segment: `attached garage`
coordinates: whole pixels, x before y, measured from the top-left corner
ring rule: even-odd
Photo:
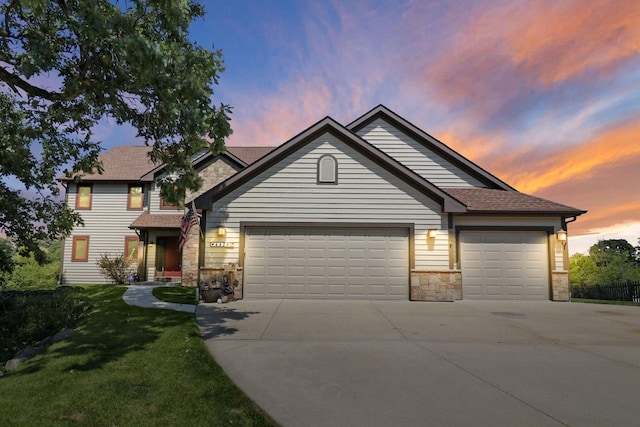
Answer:
[[[549,299],[549,263],[547,233],[542,231],[460,231],[460,254],[462,273],[463,299],[493,299],[544,300]]]
[[[250,298],[391,299],[407,300],[409,291],[409,230],[405,228],[343,228],[327,226],[323,227],[286,228],[282,227],[245,227],[244,291],[245,297]]]

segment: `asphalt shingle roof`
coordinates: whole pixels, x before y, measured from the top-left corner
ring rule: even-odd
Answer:
[[[150,228],[181,228],[182,215],[174,214],[149,214],[148,212],[144,212],[137,218],[133,221],[129,228],[141,229]]]
[[[584,212],[579,209],[515,191],[507,191],[495,189],[479,188],[443,188],[444,191],[467,206],[469,213],[478,212],[497,213],[501,212],[510,213],[561,213],[578,215]]]
[[[156,167],[150,160],[148,154],[152,147],[142,146],[117,146],[107,151],[98,157],[101,162],[104,170],[102,174],[95,173],[82,175],[82,179],[86,181],[133,181],[138,180]]]
[[[102,164],[104,170],[102,174],[95,173],[82,175],[82,180],[87,181],[134,181],[138,180],[159,166],[150,161],[148,154],[151,150],[151,147],[143,146],[117,146],[100,155],[99,158]],[[248,164],[252,163],[274,149],[276,147],[227,147],[227,151],[244,162]]]
[[[226,148],[229,153],[237,157],[241,160],[248,164],[252,163],[275,149],[277,147],[257,147],[259,146],[251,147],[236,147],[228,146]]]

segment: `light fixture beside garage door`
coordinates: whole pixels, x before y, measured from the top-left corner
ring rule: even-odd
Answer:
[[[556,233],[556,237],[558,241],[562,243],[563,246],[566,246],[567,242],[567,232],[564,230],[560,230]]]
[[[427,232],[427,239],[435,239],[437,234],[437,230],[434,228],[429,228]]]

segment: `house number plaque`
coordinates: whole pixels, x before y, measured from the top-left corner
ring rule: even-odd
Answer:
[[[234,247],[234,243],[230,242],[211,242],[210,245],[210,247],[217,247],[232,248]]]

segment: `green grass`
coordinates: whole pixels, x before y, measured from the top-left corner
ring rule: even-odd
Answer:
[[[271,425],[270,421],[228,378],[207,351],[192,314],[168,310],[141,308],[126,305],[122,299],[123,287],[93,285],[85,287],[94,307],[92,311],[68,340],[53,345],[45,352],[0,379],[0,395],[2,399],[0,414],[0,425],[12,426],[55,425],[103,426],[156,426]]]
[[[153,288],[152,292],[155,297],[163,301],[184,304],[191,304],[195,305],[195,288],[191,287],[174,286],[172,287],[159,287]]]
[[[603,304],[616,305],[639,306],[640,306],[640,303],[628,301],[620,301],[604,300],[588,299],[576,298],[572,298],[570,302],[584,303]]]

